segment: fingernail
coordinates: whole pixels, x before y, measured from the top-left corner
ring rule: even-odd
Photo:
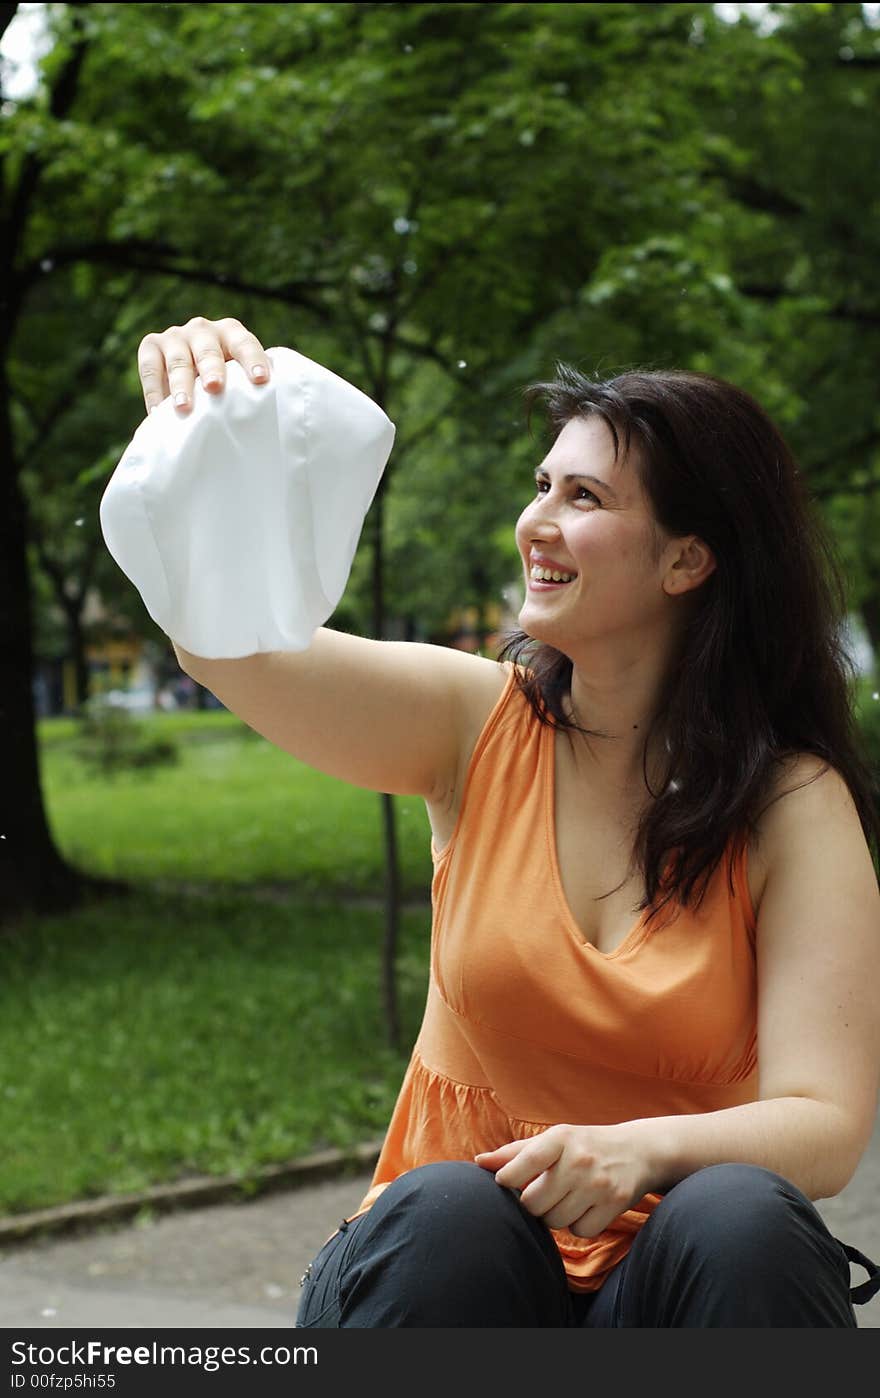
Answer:
[[[260,365],[255,365],[252,370],[252,375],[255,380],[261,380],[266,378],[266,371],[264,367]]]
[[[179,407],[185,405],[188,401],[188,396],[184,391],[179,393],[174,396],[174,404]]]
[[[204,386],[207,388],[213,388],[219,386],[221,381],[219,377],[215,375],[213,375],[204,379]]]

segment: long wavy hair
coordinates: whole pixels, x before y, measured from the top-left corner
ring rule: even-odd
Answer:
[[[710,374],[676,370],[631,371],[607,380],[592,380],[566,364],[558,364],[554,381],[530,384],[524,391],[530,427],[535,405],[542,404],[554,438],[571,418],[598,414],[610,429],[618,462],[635,447],[633,462],[657,524],[671,536],[698,535],[712,550],[717,566],[695,593],[675,664],[671,666],[644,744],[643,766],[647,786],[647,748],[658,723],[665,733],[665,774],[640,820],[632,853],[646,886],[639,912],[652,906],[651,920],[669,904],[700,905],[714,871],[730,846],[729,881],[733,889],[733,863],[753,835],[781,765],[791,754],[810,752],[840,773],[852,795],[876,869],[880,827],[873,773],[854,715],[855,664],[845,648],[846,589],[833,541],[809,496],[793,454],[773,421],[747,392]],[[517,629],[502,636],[499,659],[516,662],[518,683],[541,723],[598,737],[607,736],[576,724],[564,707],[573,672],[569,657]]]

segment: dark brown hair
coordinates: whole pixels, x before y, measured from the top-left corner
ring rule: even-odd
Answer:
[[[631,371],[607,380],[591,380],[569,365],[557,364],[555,380],[524,389],[530,413],[541,403],[554,438],[570,419],[598,413],[612,433],[617,461],[634,447],[633,462],[658,525],[671,536],[698,535],[712,550],[717,566],[696,591],[677,664],[672,667],[644,748],[659,721],[666,733],[666,775],[638,827],[633,855],[643,873],[646,894],[639,911],[658,903],[653,918],[670,902],[700,906],[708,883],[731,841],[730,880],[734,861],[753,834],[783,759],[809,751],[840,774],[852,795],[876,867],[880,828],[871,768],[853,712],[855,668],[841,636],[847,610],[846,589],[831,537],[809,496],[794,457],[774,422],[747,392],[710,374],[687,371]],[[571,683],[572,661],[562,653],[518,630],[503,636],[499,658],[527,667],[517,680],[541,722],[582,732],[562,707]]]

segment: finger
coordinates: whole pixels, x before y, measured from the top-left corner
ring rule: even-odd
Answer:
[[[185,329],[177,326],[167,329],[159,339],[164,359],[169,391],[175,406],[182,411],[187,411],[191,406],[195,375],[195,366]]]
[[[159,344],[160,337],[151,333],[143,338],[138,348],[137,357],[138,373],[148,415],[170,392],[166,371],[164,355]]]
[[[182,328],[182,332],[189,346],[192,359],[197,374],[206,390],[218,394],[223,392],[226,380],[225,362],[227,357],[223,343],[222,323],[211,321],[201,315],[191,318]]]
[[[620,1215],[607,1205],[598,1205],[588,1209],[577,1218],[565,1225],[571,1233],[578,1237],[591,1238],[598,1236]]]
[[[241,363],[249,377],[255,382],[268,382],[271,374],[271,365],[265,350],[258,338],[239,321],[232,318],[226,318],[214,323],[214,329],[218,332],[225,359],[234,359]]]
[[[562,1153],[563,1145],[561,1140],[553,1138],[546,1140],[546,1134],[528,1144],[516,1157],[496,1171],[496,1182],[509,1187],[523,1189],[529,1184],[543,1171],[554,1165]]]
[[[528,1141],[516,1140],[491,1151],[478,1153],[473,1159],[482,1167],[492,1170],[498,1169],[515,1157],[526,1145]]]
[[[521,1192],[520,1201],[527,1210],[536,1217],[546,1218],[549,1213],[557,1208],[570,1193],[568,1185],[562,1180],[557,1170],[543,1171]],[[575,1209],[574,1214],[580,1213],[581,1209]]]
[[[216,394],[223,393],[226,381],[225,359],[224,353],[216,333],[212,330],[207,330],[191,336],[192,355],[196,371],[206,391]]]
[[[577,1221],[579,1216],[584,1218],[583,1209],[583,1200],[578,1198],[573,1192],[569,1192],[550,1209],[539,1216],[548,1228],[559,1229],[571,1229],[573,1221]]]

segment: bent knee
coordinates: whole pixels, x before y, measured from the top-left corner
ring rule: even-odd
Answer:
[[[402,1205],[433,1215],[449,1217],[454,1215],[458,1221],[465,1221],[469,1215],[484,1217],[486,1212],[507,1211],[518,1206],[518,1196],[512,1191],[497,1184],[493,1174],[472,1162],[464,1161],[443,1161],[427,1164],[407,1171],[390,1184],[377,1202],[387,1197],[398,1207]]]
[[[690,1208],[704,1206],[723,1212],[768,1208],[771,1212],[794,1203],[806,1203],[812,1208],[809,1200],[789,1180],[765,1167],[744,1163],[724,1163],[705,1167],[682,1180],[667,1194],[665,1201]]]
[[[472,1240],[484,1239],[487,1247],[497,1246],[500,1237],[519,1230],[539,1232],[550,1240],[549,1230],[521,1206],[518,1193],[497,1183],[493,1174],[472,1162],[462,1161],[444,1161],[424,1165],[406,1172],[388,1185],[372,1207],[369,1215],[373,1229],[384,1228],[386,1221],[427,1242],[441,1245],[454,1236],[468,1235]]]
[[[776,1245],[789,1241],[796,1235],[824,1235],[828,1230],[811,1201],[787,1179],[764,1167],[748,1164],[730,1163],[705,1167],[682,1181],[669,1192],[662,1202],[665,1223],[698,1238],[704,1249],[722,1248],[725,1252],[753,1250],[765,1254]]]

